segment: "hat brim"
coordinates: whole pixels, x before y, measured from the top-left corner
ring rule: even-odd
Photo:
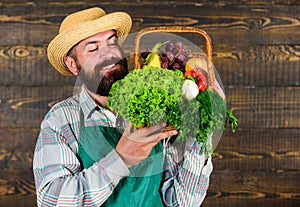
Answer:
[[[97,19],[88,22],[84,22],[76,25],[71,28],[60,33],[49,43],[47,51],[48,58],[53,67],[57,70],[64,75],[72,76],[73,74],[69,70],[64,62],[65,57],[71,48],[81,41],[89,37],[101,32],[109,30],[115,30],[120,42],[124,41],[131,28],[132,23],[131,18],[127,13],[123,12],[113,12],[115,13],[110,13]]]

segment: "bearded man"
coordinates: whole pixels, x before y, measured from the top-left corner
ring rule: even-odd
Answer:
[[[49,206],[142,206],[156,207],[167,206],[199,206],[205,197],[212,168],[211,158],[207,158],[200,151],[201,145],[191,138],[185,145],[183,155],[178,155],[183,152],[170,142],[167,146],[162,146],[162,140],[177,134],[176,130],[165,130],[165,123],[142,128],[137,130],[132,130],[132,125],[107,108],[108,94],[114,82],[123,78],[128,74],[127,62],[122,53],[120,45],[131,29],[131,18],[127,13],[117,12],[106,14],[103,9],[97,7],[76,12],[66,17],[60,27],[59,33],[50,43],[48,47],[48,58],[53,67],[64,75],[78,76],[83,84],[82,89],[80,93],[58,103],[52,107],[43,120],[34,155],[33,167],[37,196],[37,204],[42,207]]]

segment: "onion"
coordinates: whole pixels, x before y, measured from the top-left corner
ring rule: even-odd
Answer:
[[[186,79],[183,84],[182,89],[182,91],[184,95],[187,100],[192,100],[190,99],[196,98],[199,93],[198,87],[196,83],[194,81],[187,79]]]

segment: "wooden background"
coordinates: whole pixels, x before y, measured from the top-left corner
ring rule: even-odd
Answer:
[[[133,33],[148,26],[178,25],[191,26],[201,28],[208,32],[213,41],[213,52],[214,64],[222,78],[226,91],[228,104],[240,120],[240,127],[235,134],[226,129],[216,151],[214,162],[214,168],[208,193],[203,206],[210,207],[220,206],[271,207],[283,207],[300,206],[300,65],[300,0],[278,0],[184,1],[180,0],[168,1],[129,0],[99,1],[62,1],[58,0],[48,1],[44,0],[35,2],[22,0],[0,1],[0,138],[0,206],[35,206],[35,189],[32,172],[32,160],[34,147],[40,123],[45,114],[53,103],[72,95],[75,79],[63,76],[50,67],[46,55],[47,44],[56,34],[60,23],[65,16],[74,11],[93,6],[101,6],[108,12],[121,10],[133,15]]]

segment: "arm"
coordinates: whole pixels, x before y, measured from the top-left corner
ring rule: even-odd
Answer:
[[[127,167],[140,163],[143,159],[147,157],[153,147],[161,140],[177,133],[176,131],[162,131],[163,127],[158,125],[137,130],[132,133],[129,131],[130,124],[126,129],[115,150],[113,150],[100,160],[87,169],[81,171],[81,167],[80,162],[76,156],[78,145],[76,140],[76,136],[71,132],[76,131],[76,126],[71,129],[69,124],[64,123],[64,127],[55,126],[58,122],[67,122],[63,120],[60,112],[57,116],[50,112],[46,119],[42,124],[42,129],[39,135],[34,156],[34,173],[36,185],[38,206],[99,206],[104,203],[111,194],[116,186],[122,178],[129,175],[129,171]]]
[[[164,202],[167,206],[182,206],[186,207],[195,206],[199,207],[205,198],[209,183],[209,178],[212,171],[212,163],[210,155],[207,159],[205,154],[200,151],[202,145],[191,139],[187,141],[181,156],[180,154],[181,150],[177,143],[168,146],[166,150],[165,164],[164,181],[162,188],[162,194]]]
[[[123,177],[129,175],[128,169],[115,151],[111,151],[106,157],[97,162],[89,168],[82,171],[79,160],[78,160],[74,151],[77,147],[77,142],[74,134],[72,134],[70,129],[61,129],[54,125],[58,120],[60,118],[55,119],[53,116],[43,121],[41,131],[38,138],[34,155],[34,163],[33,168],[35,180],[37,196],[37,202],[38,206],[100,206],[109,196],[112,192],[114,188]],[[63,133],[63,131],[68,133]]]
[[[185,146],[182,146],[178,143],[169,144],[166,149],[165,161],[164,182],[161,190],[163,199],[166,206],[170,206],[199,207],[205,198],[209,183],[210,175],[213,169],[212,157],[205,154],[205,150],[201,151],[201,144],[199,144],[193,139],[188,139],[185,144]],[[219,82],[219,78],[215,79],[213,88],[225,101],[225,94],[223,88]]]

